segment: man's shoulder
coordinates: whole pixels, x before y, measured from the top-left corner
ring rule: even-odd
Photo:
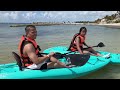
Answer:
[[[32,43],[28,41],[24,43],[24,47],[25,46],[24,48],[32,48],[34,47]]]
[[[33,44],[29,41],[24,41],[24,45],[29,44]]]
[[[77,38],[81,39],[80,38],[79,34],[78,36],[75,37]]]
[[[31,52],[35,51],[35,49],[32,43],[29,43],[25,45],[24,48],[24,52],[28,53]]]

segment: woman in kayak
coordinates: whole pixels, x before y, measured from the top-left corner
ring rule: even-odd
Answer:
[[[79,33],[75,34],[71,42],[71,44],[68,50],[72,51],[74,51],[72,52],[77,51],[81,54],[88,53],[92,55],[100,56],[105,57],[109,57],[109,54],[105,55],[104,56],[99,53],[92,48],[92,47],[87,45],[85,42],[86,37],[85,37],[87,33],[87,31],[86,27],[81,27],[79,31]],[[87,48],[83,48],[83,45],[87,46]]]
[[[27,25],[25,29],[26,35],[23,35],[21,38],[19,45],[19,49],[20,55],[22,59],[23,66],[30,69],[39,69],[43,70],[41,69],[54,68],[63,68],[61,67],[69,68],[69,66],[67,66],[63,63],[58,60],[54,57],[52,56],[56,53],[52,52],[50,54],[46,55],[42,55],[39,53],[40,49],[35,40],[37,36],[37,32],[36,27],[32,25]],[[52,62],[47,62],[47,60],[49,60]]]

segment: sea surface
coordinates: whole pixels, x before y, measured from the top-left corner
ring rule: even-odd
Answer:
[[[38,35],[36,40],[40,46],[42,50],[55,46],[69,46],[69,45],[74,34],[79,32],[80,27],[86,27],[88,31],[86,37],[86,43],[91,46],[96,45],[100,42],[103,42],[105,45],[105,47],[99,48],[94,48],[95,50],[99,50],[111,52],[116,53],[120,53],[120,29],[110,28],[100,26],[90,25],[54,25],[52,26],[36,26],[36,27],[38,31]],[[21,36],[25,34],[25,30],[23,29],[26,27],[10,27],[11,24],[0,24],[0,64],[15,62],[14,58],[13,57],[11,52],[14,51],[18,53],[18,44]],[[120,65],[118,64],[108,64],[108,65],[101,69],[88,75],[78,78],[76,79],[120,79]]]

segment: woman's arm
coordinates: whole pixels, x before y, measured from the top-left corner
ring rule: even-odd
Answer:
[[[80,47],[80,41],[79,37],[76,37],[76,43],[77,49],[81,55],[82,53],[83,55],[83,52]]]
[[[84,42],[83,44],[89,48],[91,48],[93,47],[88,45]]]
[[[83,44],[88,47],[90,47],[84,42]]]

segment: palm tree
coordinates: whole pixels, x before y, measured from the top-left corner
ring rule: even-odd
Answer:
[[[120,11],[118,11],[117,12],[120,16]]]
[[[117,11],[117,17],[120,18],[120,11]]]

